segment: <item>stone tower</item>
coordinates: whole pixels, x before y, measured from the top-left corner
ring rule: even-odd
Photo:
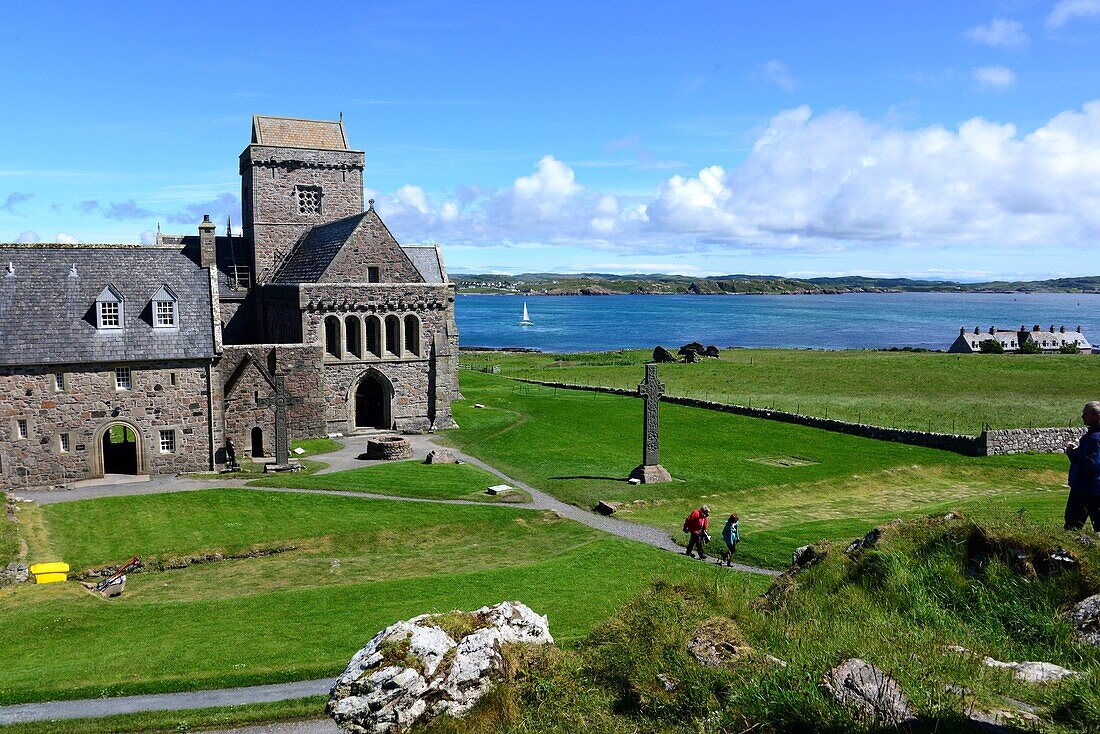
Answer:
[[[242,178],[242,212],[245,238],[252,243],[252,276],[255,283],[268,282],[281,259],[288,254],[302,234],[312,226],[363,212],[363,184],[364,152],[349,149],[343,121],[307,120],[256,115],[253,119],[251,143],[240,155],[240,174]]]

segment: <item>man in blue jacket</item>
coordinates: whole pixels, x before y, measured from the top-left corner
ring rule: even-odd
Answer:
[[[1086,403],[1082,411],[1082,420],[1088,430],[1077,444],[1067,443],[1064,451],[1070,460],[1069,479],[1070,491],[1065,512],[1065,529],[1073,531],[1081,529],[1086,519],[1091,517],[1094,531],[1100,532],[1100,400]]]

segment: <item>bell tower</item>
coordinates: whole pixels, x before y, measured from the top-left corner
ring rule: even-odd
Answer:
[[[364,152],[349,149],[342,117],[337,121],[261,116],[253,116],[251,142],[240,155],[240,172],[242,179],[242,208],[244,233],[252,248],[252,274],[254,284],[270,281],[274,271],[302,234],[313,226],[363,212],[363,184]]]

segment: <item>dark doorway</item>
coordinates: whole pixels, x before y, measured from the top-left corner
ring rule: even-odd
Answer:
[[[251,454],[253,458],[264,457],[263,430],[259,427],[254,427],[251,431]]]
[[[368,373],[360,382],[355,395],[355,428],[379,428],[386,429],[390,428],[389,413],[389,390],[380,377],[372,373]]]
[[[136,475],[138,467],[137,446],[136,435],[132,428],[120,424],[110,426],[104,433],[102,439],[104,474],[123,474]]]

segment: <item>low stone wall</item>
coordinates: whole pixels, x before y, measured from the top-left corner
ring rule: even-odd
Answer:
[[[1061,452],[1066,442],[1078,440],[1085,430],[1073,427],[989,430],[977,436],[950,434],[891,428],[816,417],[794,413],[742,406],[679,396],[666,395],[661,398],[663,402],[795,424],[868,438],[950,451],[971,456],[1001,455],[1031,452],[1048,453]],[[637,392],[630,389],[577,385],[519,378],[513,378],[520,382],[557,388],[638,397]]]
[[[1066,443],[1072,442],[1076,443],[1085,433],[1085,428],[1063,427],[1043,428],[991,430],[984,433],[982,437],[985,442],[985,455],[1000,455],[1032,452],[1045,453],[1057,453],[1062,452]]]

